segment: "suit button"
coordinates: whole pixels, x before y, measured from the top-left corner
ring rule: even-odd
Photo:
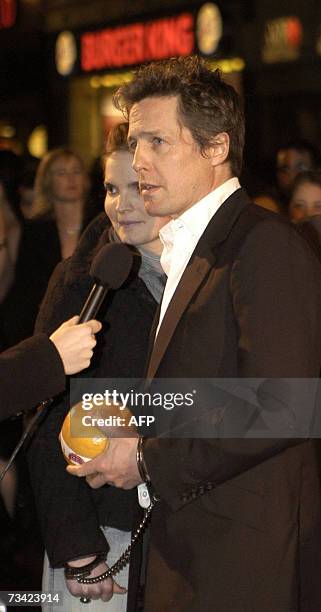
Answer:
[[[202,486],[200,486],[198,490],[199,494],[199,495],[203,495],[205,492],[205,488],[202,484]]]
[[[196,499],[198,496],[196,492],[197,491],[193,491],[191,494],[191,498],[194,499]]]
[[[184,494],[180,496],[181,501],[184,503],[186,503],[188,501],[189,497],[187,494]]]
[[[206,484],[206,490],[209,491],[213,489],[214,487],[213,483],[209,482],[207,483]]]

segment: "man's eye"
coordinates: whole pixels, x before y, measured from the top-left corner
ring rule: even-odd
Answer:
[[[128,145],[129,151],[134,152],[136,148],[137,144],[136,141],[132,140],[128,142]]]
[[[117,192],[117,188],[113,185],[109,183],[105,183],[105,189],[107,194],[110,195],[115,195]]]
[[[162,144],[163,142],[164,144],[164,140],[162,138],[158,137],[153,137],[153,144],[158,145]]]

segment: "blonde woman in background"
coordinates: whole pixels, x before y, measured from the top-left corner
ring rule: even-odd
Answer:
[[[54,219],[60,245],[61,259],[65,259],[73,253],[84,225],[84,219],[86,215],[86,204],[89,188],[89,179],[82,158],[69,149],[58,148],[48,152],[39,165],[35,181],[35,196],[30,217],[36,220],[47,218]]]
[[[49,279],[58,262],[71,256],[78,242],[81,233],[91,217],[88,206],[89,180],[85,165],[80,156],[69,149],[57,148],[48,152],[41,161],[38,167],[35,180],[34,197],[30,218],[25,224],[25,230],[21,241],[16,268],[15,282],[3,305],[5,348],[9,347],[31,335],[41,300],[46,290]],[[25,305],[21,311],[21,303]]]

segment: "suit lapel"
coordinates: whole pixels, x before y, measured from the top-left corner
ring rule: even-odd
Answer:
[[[201,283],[215,265],[218,254],[219,246],[227,237],[243,209],[250,202],[243,189],[239,189],[226,200],[211,220],[199,241],[189,261],[165,314],[156,339],[151,351],[147,374],[147,378],[153,378],[170,342],[179,321]],[[152,327],[156,330],[157,324]]]

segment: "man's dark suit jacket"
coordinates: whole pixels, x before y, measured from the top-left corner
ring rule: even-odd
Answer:
[[[144,612],[316,612],[321,609],[320,588],[321,579],[320,550],[320,497],[314,443],[310,441],[282,439],[152,439],[146,441],[145,456],[152,483],[160,498],[153,512]],[[319,264],[308,246],[292,227],[278,216],[250,203],[245,192],[241,188],[224,203],[206,228],[188,264],[163,320],[151,354],[147,376],[151,378],[278,377],[318,377],[321,360],[320,326],[321,304]]]

